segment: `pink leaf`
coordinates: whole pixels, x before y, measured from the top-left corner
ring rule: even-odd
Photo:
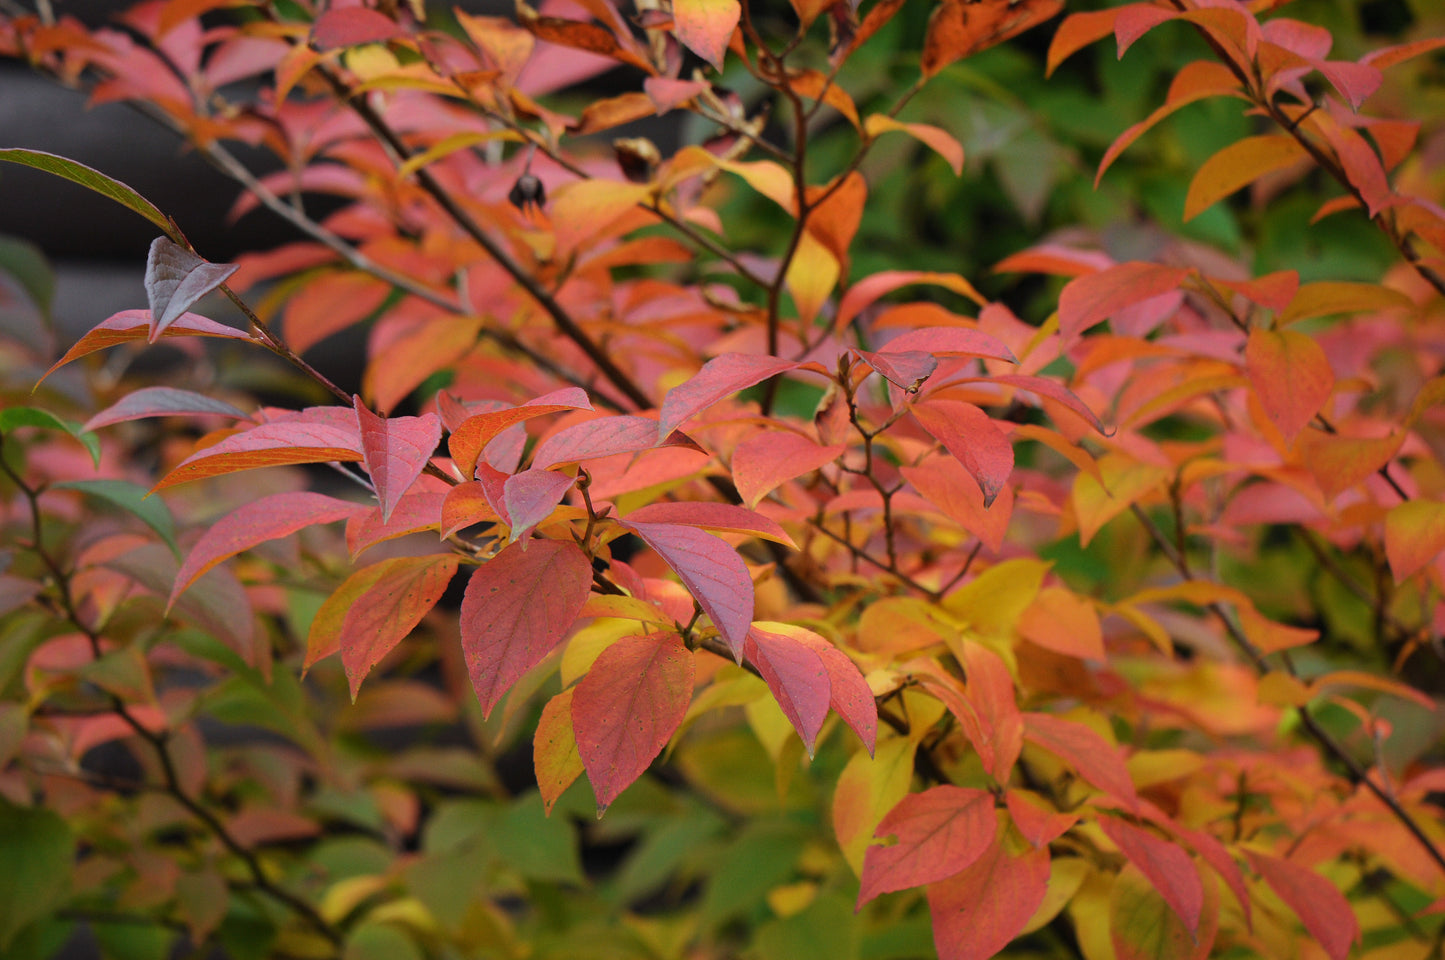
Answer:
[[[863,310],[882,296],[904,286],[915,284],[929,284],[943,287],[968,298],[983,307],[988,301],[965,279],[958,274],[920,271],[894,270],[875,273],[851,286],[839,305],[835,329],[841,329]]]
[[[750,536],[773,541],[796,549],[794,542],[776,522],[750,509],[729,504],[693,501],[689,502],[661,502],[647,505],[634,510],[626,516],[625,522],[678,524]]]
[[[879,352],[886,354],[908,351],[921,351],[936,356],[968,356],[1004,360],[1015,364],[1018,359],[1006,345],[991,335],[966,327],[930,327],[911,330],[900,335],[881,347]]]
[[[842,444],[823,446],[796,432],[780,430],[765,430],[751,435],[734,449],[731,464],[735,484],[746,505],[753,508],[765,496],[783,482],[812,472],[836,460],[847,448]]]
[[[1117,748],[1109,744],[1102,736],[1083,724],[1042,713],[1028,713],[1023,715],[1025,739],[1049,751],[1071,765],[1085,780],[1120,801],[1131,811],[1137,808],[1138,798],[1126,766]]]
[[[541,660],[563,639],[587,599],[592,580],[591,566],[585,554],[572,542],[534,539],[524,551],[521,543],[511,544],[472,573],[463,598],[460,620],[462,645],[472,683],[486,716],[521,675]]]
[[[89,419],[83,426],[83,431],[92,431],[115,423],[151,417],[196,415],[201,416],[212,415],[244,420],[248,414],[228,403],[188,390],[166,387],[148,387],[134,391]]]
[[[42,382],[57,369],[85,355],[123,343],[146,340],[152,325],[151,311],[135,309],[115,313],[90,330],[39,378]],[[199,336],[246,340],[252,339],[246,331],[227,326],[193,313],[185,313],[160,333],[161,338],[189,336]]]
[[[828,673],[830,688],[829,705],[854,731],[863,743],[871,757],[874,753],[877,734],[877,705],[871,689],[859,669],[848,656],[819,635],[800,627],[792,627],[788,633],[789,637],[809,647],[819,657]]]
[[[547,469],[562,463],[578,462],[623,453],[631,453],[654,448],[659,444],[657,421],[644,417],[623,415],[603,417],[575,424],[559,431],[540,443],[533,456],[532,465],[538,469]]]
[[[461,422],[448,438],[448,447],[454,461],[465,477],[471,479],[479,457],[490,442],[508,428],[539,416],[575,409],[592,410],[584,390],[577,388],[565,388],[535,399],[517,407],[475,414]]]
[[[548,517],[561,501],[574,482],[572,478],[547,470],[531,469],[507,478],[505,482],[503,495],[510,527],[509,542],[514,542],[528,533],[535,525]]]
[[[1075,278],[1064,287],[1059,300],[1059,318],[1061,337],[1069,343],[1081,333],[1127,307],[1177,289],[1191,272],[1187,269],[1144,262],[1127,262]]]
[[[886,353],[878,353],[862,350],[856,350],[857,355],[870,367],[903,390],[913,391],[937,369],[937,359],[930,354],[920,351],[898,351]]]
[[[983,493],[985,508],[993,502],[1007,481],[1014,465],[1014,452],[1008,437],[982,410],[972,404],[953,400],[930,399],[913,405],[910,410],[920,424],[954,456],[975,479]]]
[[[1018,857],[1010,856],[996,837],[988,850],[959,874],[928,886],[928,898],[936,946],[940,960],[987,960],[998,953],[1019,934],[1041,904],[1047,891],[1051,858],[1047,849],[1032,850]]]
[[[354,401],[366,469],[372,480],[381,507],[383,523],[388,520],[397,503],[421,474],[440,442],[441,424],[436,414],[428,413],[420,417],[387,418],[372,413],[357,396]]]
[[[1082,418],[1095,430],[1106,435],[1109,433],[1096,414],[1071,391],[1056,380],[1045,377],[1011,374],[1000,374],[984,378],[953,379],[951,383],[985,382],[1003,384],[1034,393],[1041,397],[1058,402]]]
[[[620,640],[605,649],[576,688],[572,700],[572,722],[578,750],[597,799],[600,815],[618,794],[646,770],[680,724],[690,703],[694,674],[694,659],[675,634],[666,633]]]
[[[741,11],[739,0],[673,0],[674,33],[679,42],[720,70],[731,37],[740,19]]]
[[[362,682],[371,669],[408,635],[441,598],[457,569],[460,559],[456,554],[438,556],[393,558],[374,565],[380,572],[366,591],[356,598],[347,611],[340,632],[341,654],[354,702]]]
[[[799,734],[811,759],[814,753],[816,738],[826,717],[829,704],[831,683],[826,669],[821,659],[813,650],[785,635],[772,633],[753,627],[748,631],[745,646],[745,656],[759,671],[782,711]]]
[[[213,445],[200,450],[184,460],[153,487],[157,490],[192,480],[267,466],[322,462],[354,462],[363,460],[362,445],[354,413],[339,407],[313,407],[280,417],[228,437]]]
[[[1101,829],[1139,869],[1174,911],[1190,932],[1198,931],[1204,896],[1203,886],[1192,860],[1182,848],[1147,831],[1114,817],[1102,816],[1097,820]]]
[[[746,566],[736,551],[720,538],[692,527],[661,523],[638,523],[624,520],[624,525],[633,531],[668,564],[711,619],[738,661],[742,660],[745,640],[751,623],[754,603],[754,587]]]
[[[986,768],[999,784],[1007,783],[1022,747],[1022,719],[1018,709],[1012,676],[1001,657],[981,644],[971,642],[964,645],[962,661],[967,681],[966,696],[980,722],[982,739],[986,742],[986,749],[979,749],[982,755],[992,757]]]
[[[311,36],[316,48],[323,51],[337,48],[384,41],[404,34],[399,24],[380,12],[363,7],[347,7],[326,10],[313,24]]]
[[[1013,499],[1011,488],[1004,487],[999,498],[985,507],[983,494],[978,484],[955,458],[947,456],[934,456],[915,467],[901,467],[900,473],[924,498],[978,539],[995,554],[1001,549],[1012,513]]]
[[[879,838],[896,837],[896,843],[890,846],[873,845],[866,850],[857,905],[861,906],[881,894],[929,884],[952,877],[970,866],[994,845],[997,827],[992,794],[984,790],[942,785],[906,797],[883,818],[874,834]]]
[[[196,579],[224,560],[261,543],[289,535],[307,526],[344,519],[367,509],[361,505],[310,492],[293,492],[272,495],[246,504],[213,524],[190,551],[179,571],[167,607]]]
[[[169,327],[183,316],[195,302],[218,287],[238,269],[237,264],[214,264],[206,261],[165,237],[158,237],[153,241],[148,254],[145,284],[150,310],[154,323],[147,339],[152,344]]]
[[[445,491],[434,489],[419,489],[419,485],[402,496],[396,505],[389,519],[383,521],[380,506],[356,513],[348,522],[346,530],[347,548],[353,560],[363,552],[376,544],[423,531],[439,529],[443,505],[447,495]]]
[[[665,437],[693,416],[720,400],[738,391],[755,385],[771,377],[798,368],[801,364],[774,357],[732,353],[721,355],[707,362],[696,375],[668,392],[664,400],[657,429],[657,437]]]
[[[1333,960],[1345,960],[1352,945],[1360,940],[1359,922],[1348,901],[1334,885],[1317,873],[1292,862],[1246,850],[1246,855],[1254,868],[1287,905],[1297,914],[1307,930],[1320,944]]]

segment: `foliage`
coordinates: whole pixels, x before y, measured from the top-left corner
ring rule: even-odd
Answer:
[[[100,191],[157,225],[144,282],[149,305],[104,319],[49,368],[49,279],[29,247],[0,245],[0,466],[6,567],[0,571],[0,952],[46,958],[85,923],[108,957],[530,957],[985,958],[991,956],[1429,958],[1445,943],[1438,692],[1445,530],[1440,342],[1445,266],[1437,97],[1445,17],[1422,0],[1366,38],[1350,4],[1161,0],[1063,13],[1064,0],[739,4],[736,0],[518,5],[515,20],[406,4],[150,0],[94,31],[49,9],[0,16],[0,49],[101,102],[126,101],[175,131],[243,188],[237,217],[264,206],[307,239],[220,265],[189,245],[182,221],[100,171],[17,145],[0,155]],[[355,393],[314,368],[330,337],[365,330],[368,357]],[[131,359],[162,342],[186,356],[161,384]],[[638,125],[661,115],[682,142],[662,149]],[[272,173],[242,163],[241,144],[275,154]],[[230,301],[244,325],[208,319]]]

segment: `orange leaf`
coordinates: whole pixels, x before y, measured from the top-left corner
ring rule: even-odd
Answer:
[[[1385,517],[1385,540],[1386,552],[1395,581],[1399,584],[1435,560],[1445,547],[1445,504],[1433,501],[1415,500],[1396,505]]]
[[[956,60],[970,56],[1004,41],[1058,14],[1063,8],[1064,0],[946,0],[930,17],[920,64],[924,77],[932,77]]]
[[[674,31],[678,41],[720,70],[729,42],[741,16],[741,7],[738,0],[673,0]]]
[[[1059,297],[1059,321],[1061,337],[1068,343],[1083,332],[1126,308],[1176,290],[1190,274],[1190,269],[1136,261],[1120,264],[1078,277],[1065,286]]]
[[[928,902],[933,923],[935,943],[940,960],[987,960],[997,954],[1020,933],[1043,901],[1048,888],[1050,855],[1046,848],[1034,849],[1016,857],[1009,854],[1001,840],[996,837],[988,851],[959,874],[928,887]]]
[[[1061,587],[1046,587],[1039,593],[1034,602],[1024,613],[1017,628],[1024,638],[1038,645],[1065,655],[1102,662],[1105,658],[1102,634],[1097,612],[1091,602]]]
[[[1254,391],[1266,413],[1289,444],[1323,406],[1333,391],[1335,377],[1326,353],[1313,338],[1294,331],[1272,331],[1256,327],[1249,335],[1245,353],[1247,370]]]
[[[1085,546],[1105,523],[1154,490],[1168,478],[1169,472],[1161,467],[1136,461],[1122,454],[1111,453],[1098,460],[1099,472],[1103,482],[1082,472],[1075,480],[1071,501],[1078,523],[1081,544]]]
[[[1341,493],[1365,481],[1368,477],[1389,464],[1401,447],[1405,434],[1401,432],[1377,438],[1352,438],[1311,431],[1305,435],[1301,456],[1304,465],[1314,477],[1327,500],[1332,500]]]
[[[1189,221],[1220,200],[1267,174],[1286,168],[1308,156],[1303,147],[1291,137],[1279,133],[1245,138],[1224,148],[1205,161],[1192,180],[1185,201],[1184,220]]]
[[[354,411],[338,407],[314,407],[280,417],[228,437],[191,455],[175,467],[151,489],[158,490],[188,481],[269,466],[327,462],[353,462],[362,460],[361,438]]]
[[[1415,304],[1407,295],[1398,290],[1378,284],[1351,282],[1325,281],[1303,284],[1276,321],[1281,326],[1320,316],[1388,310],[1415,310]]]
[[[1114,23],[1120,8],[1116,7],[1110,9],[1070,14],[1059,26],[1051,42],[1047,55],[1046,76],[1050,76],[1064,60],[1082,48],[1114,33]]]
[[[931,148],[946,160],[956,176],[961,176],[964,162],[964,149],[954,137],[939,127],[920,123],[905,123],[883,114],[872,114],[865,120],[864,129],[870,138],[875,138],[886,132],[904,132]]]
[[[983,790],[944,785],[906,796],[878,825],[877,837],[896,837],[896,844],[870,846],[866,852],[858,900],[859,907],[881,894],[944,880],[974,863],[993,846],[998,824],[992,794]]]
[[[544,707],[534,734],[534,768],[545,811],[549,814],[556,801],[584,770],[575,739],[571,709],[575,685],[552,697]]]
[[[1185,105],[1216,96],[1242,96],[1239,82],[1227,66],[1216,61],[1195,61],[1183,67],[1172,82],[1165,103],[1152,112],[1150,116],[1126,129],[1107,149],[1096,173],[1095,184],[1096,189],[1105,172],[1124,150],[1150,129]]]
[[[409,634],[441,598],[457,569],[460,559],[455,553],[437,556],[392,558],[359,572],[366,575],[367,587],[358,594],[350,595],[338,637],[353,702],[362,682],[372,668]]]
[[[284,327],[287,343],[296,353],[301,354],[328,337],[366,318],[380,308],[392,291],[391,285],[366,274],[351,272],[334,272],[321,275],[306,283],[288,303],[285,312]]]

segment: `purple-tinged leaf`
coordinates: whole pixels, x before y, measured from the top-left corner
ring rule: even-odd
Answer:
[[[785,716],[797,731],[810,757],[814,754],[817,736],[826,717],[830,699],[831,685],[828,673],[820,657],[807,646],[789,637],[752,627],[747,633],[744,655],[758,670]]]
[[[623,453],[634,453],[659,446],[657,420],[636,416],[620,415],[604,417],[575,424],[561,430],[540,443],[534,453],[532,463],[534,468],[547,469],[562,463],[571,463]]]
[[[543,415],[577,409],[592,410],[585,392],[579,388],[565,388],[534,399],[516,407],[479,413],[471,416],[460,423],[448,438],[448,447],[454,461],[465,477],[471,479],[479,458],[490,442],[508,428]]]
[[[311,34],[312,43],[321,51],[385,41],[402,35],[404,31],[398,23],[379,11],[363,7],[327,9],[313,24]]]
[[[1316,872],[1291,861],[1245,850],[1251,864],[1280,898],[1297,914],[1307,930],[1333,960],[1345,960],[1352,945],[1360,940],[1360,924],[1349,902],[1334,884]]]
[[[235,264],[217,264],[206,261],[166,237],[158,237],[152,243],[148,253],[145,286],[153,323],[147,342],[153,343],[169,327],[184,315],[192,305],[224,283],[239,267]]]
[[[243,420],[249,418],[246,413],[229,403],[187,390],[168,387],[148,387],[134,391],[88,420],[81,429],[91,431],[120,422],[152,417],[197,415],[214,415]]]
[[[40,383],[59,368],[85,355],[123,343],[147,340],[152,324],[152,315],[150,310],[134,309],[116,313],[90,330],[41,376]],[[246,340],[252,339],[246,331],[227,326],[196,314],[187,313],[178,318],[159,335],[163,338],[189,336],[199,336]]]
[[[372,480],[381,507],[383,523],[388,520],[397,503],[421,474],[438,446],[441,436],[441,421],[435,413],[428,413],[420,417],[386,418],[373,413],[356,396],[354,403],[366,469]]]
[[[746,566],[735,550],[720,538],[693,527],[663,523],[641,523],[624,520],[624,525],[634,532],[668,564],[711,619],[738,661],[742,661],[745,641],[751,623],[754,604],[754,587]]]
[[[339,635],[340,648],[353,703],[366,674],[409,634],[441,598],[457,569],[460,559],[455,553],[434,556],[393,558],[365,569],[378,571],[367,588],[348,605]]]
[[[829,705],[858,736],[871,757],[875,750],[878,718],[876,701],[872,691],[859,669],[848,656],[817,634],[803,628],[787,624],[787,636],[809,647],[819,657],[828,673],[830,686]],[[778,625],[768,624],[775,631]]]
[[[922,351],[892,351],[887,353],[856,350],[858,356],[875,371],[905,391],[912,392],[937,369],[937,360],[932,354]]]
[[[1047,750],[1074,767],[1082,778],[1122,803],[1130,812],[1138,808],[1138,797],[1132,780],[1119,750],[1090,728],[1080,723],[1043,713],[1025,713],[1023,717],[1025,739]]]
[[[574,482],[573,478],[548,470],[531,469],[505,479],[503,497],[510,527],[509,542],[513,542],[528,534],[534,526],[548,517],[559,504]]]
[[[398,501],[389,519],[383,520],[380,507],[376,506],[359,511],[348,520],[345,539],[352,562],[363,552],[375,545],[411,534],[440,529],[443,507],[448,493],[440,489],[421,489],[418,484]],[[445,486],[438,481],[436,486]]]
[[[707,362],[696,375],[668,392],[663,403],[657,428],[657,437],[665,437],[693,416],[727,396],[757,384],[778,374],[797,369],[802,364],[769,356],[730,353],[721,355]]]

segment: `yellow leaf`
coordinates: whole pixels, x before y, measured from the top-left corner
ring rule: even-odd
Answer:
[[[1192,180],[1185,201],[1184,221],[1188,221],[1218,201],[1267,174],[1285,168],[1307,156],[1303,148],[1291,137],[1279,133],[1246,138],[1228,146],[1205,161]]]
[[[1377,284],[1348,282],[1316,282],[1301,285],[1287,307],[1277,318],[1277,324],[1283,326],[1314,317],[1392,309],[1414,310],[1414,302],[1405,294],[1397,290]]]
[[[651,188],[644,184],[632,184],[613,181],[587,179],[568,184],[558,190],[552,203],[551,216],[559,252],[572,251],[589,239],[601,239],[605,234],[606,229],[641,202],[649,197]]]
[[[864,857],[877,827],[887,813],[908,793],[913,771],[913,760],[917,742],[911,738],[895,737],[880,742],[872,759],[862,750],[854,754],[839,777],[832,805],[834,831],[845,858],[856,874],[861,875]]]
[[[1024,612],[1038,597],[1044,576],[1052,565],[1044,561],[1026,558],[1015,558],[992,566],[973,580],[948,595],[943,602],[944,608],[964,621],[968,629],[981,637],[1010,638]]]
[[[1165,468],[1137,461],[1123,454],[1110,453],[1099,460],[1099,469],[1103,483],[1086,474],[1080,474],[1075,481],[1071,500],[1078,523],[1081,545],[1086,547],[1095,534],[1110,520],[1168,480],[1169,473]]]
[[[837,283],[840,275],[840,265],[836,259],[821,242],[810,233],[803,234],[785,277],[785,282],[792,297],[801,322],[806,326],[810,326]]]

